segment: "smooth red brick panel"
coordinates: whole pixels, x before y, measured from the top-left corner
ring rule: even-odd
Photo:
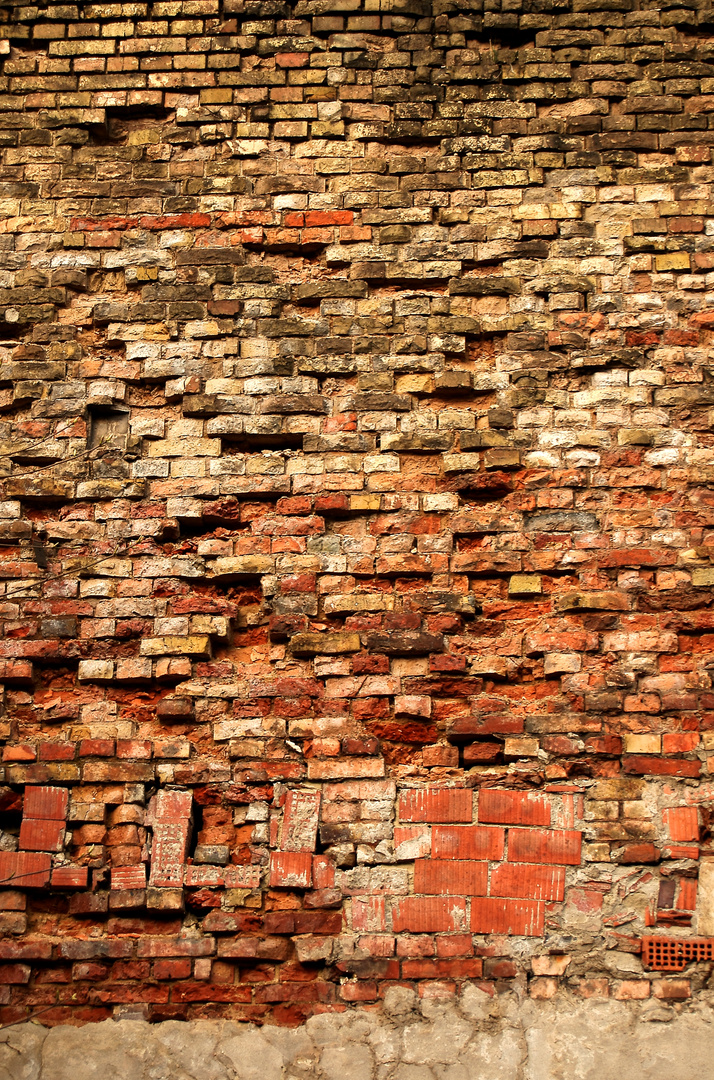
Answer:
[[[439,859],[467,859],[499,861],[503,856],[505,841],[505,830],[497,828],[476,826],[464,827],[437,827],[432,831],[432,856]]]
[[[582,832],[567,830],[517,829],[510,829],[508,837],[508,861],[513,862],[538,863],[551,863],[569,865],[579,865],[581,860]]]
[[[696,908],[697,886],[697,881],[690,878],[681,878],[676,901],[676,907],[681,910],[688,911],[694,911]]]
[[[30,786],[25,789],[23,811],[24,818],[64,821],[67,815],[68,803],[68,792],[66,788]]]
[[[537,826],[549,825],[551,821],[551,809],[549,800],[544,795],[517,791],[508,791],[486,788],[480,790],[478,802],[478,820],[485,823],[514,824]]]
[[[424,790],[411,790],[402,793],[399,800],[399,817],[401,822],[423,822],[432,823],[471,822],[473,818],[473,795],[471,789],[429,789]]]
[[[697,840],[699,835],[698,810],[694,807],[679,807],[664,810],[663,815],[671,839],[676,842],[690,841]]]
[[[529,936],[539,936],[543,934],[545,903],[516,899],[476,898],[472,901],[471,912],[471,928],[473,932],[483,934],[499,934]]]
[[[418,933],[428,933],[463,930],[466,924],[466,903],[463,897],[405,897],[393,902],[393,928],[396,933],[407,931]]]
[[[420,859],[414,863],[414,892],[438,895],[455,895],[464,896],[485,895],[487,891],[488,864],[484,862],[445,860],[434,860]]]
[[[58,852],[62,850],[64,833],[64,822],[60,820],[47,820],[23,818],[20,830],[19,845],[22,850],[33,851]]]
[[[0,887],[7,888],[31,888],[42,887],[48,884],[50,877],[51,855],[43,853],[23,852],[8,852],[0,851]]]
[[[563,866],[550,866],[506,863],[493,868],[488,894],[497,897],[509,897],[548,901],[560,901],[564,900],[565,870]]]

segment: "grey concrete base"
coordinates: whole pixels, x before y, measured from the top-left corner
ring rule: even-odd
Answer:
[[[508,994],[493,1000],[476,987],[467,987],[456,1005],[431,1001],[418,1004],[410,991],[395,988],[388,993],[383,1014],[358,1010],[314,1017],[298,1030],[221,1021],[168,1022],[152,1025],[137,1020],[108,1021],[79,1028],[64,1026],[47,1029],[33,1022],[0,1030],[0,1080],[631,1080],[703,1080],[714,1075],[714,1009],[708,996],[684,1007],[668,1007],[656,1002],[623,1002],[574,999],[564,995],[543,1003]]]

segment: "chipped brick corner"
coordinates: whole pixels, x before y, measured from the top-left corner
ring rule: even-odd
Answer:
[[[714,165],[714,20],[701,4],[574,0],[145,0],[0,8],[0,684],[0,1024],[219,1018],[293,1025],[318,1012],[380,1007],[390,989],[455,1001],[468,985],[550,999],[559,992],[679,1008],[705,987],[714,967],[714,443]]]

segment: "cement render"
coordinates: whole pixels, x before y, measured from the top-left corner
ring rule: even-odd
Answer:
[[[45,1028],[38,1021],[0,1029],[0,1080],[625,1080],[703,1080],[711,1075],[714,1058],[714,1010],[708,995],[687,1006],[605,1000],[583,1000],[564,994],[549,1001],[532,1001],[512,992],[492,998],[474,986],[467,986],[457,1002],[419,1001],[411,991],[398,988],[388,992],[382,1014],[361,1010],[315,1015],[299,1028],[262,1027],[225,1021],[164,1022],[155,1024],[129,1019],[87,1025]]]

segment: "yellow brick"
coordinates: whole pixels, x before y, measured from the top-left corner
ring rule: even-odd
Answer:
[[[184,636],[170,635],[143,639],[140,645],[140,655],[145,656],[174,655],[210,656],[210,638],[206,635],[190,635]]]
[[[509,594],[514,595],[519,595],[540,594],[542,591],[542,580],[540,575],[515,574],[509,579]]]
[[[626,734],[624,737],[624,746],[626,754],[659,754],[661,751],[661,736],[656,734],[647,733],[645,734]]]
[[[396,391],[399,393],[432,393],[434,389],[434,381],[433,376],[426,374],[422,375],[403,375],[398,377],[396,381]]]
[[[657,271],[665,271],[686,270],[690,270],[690,258],[688,253],[684,252],[673,252],[669,253],[655,255],[655,267]]]
[[[381,503],[381,495],[377,494],[370,494],[368,495],[354,495],[350,497],[350,509],[358,511],[379,511]]]

